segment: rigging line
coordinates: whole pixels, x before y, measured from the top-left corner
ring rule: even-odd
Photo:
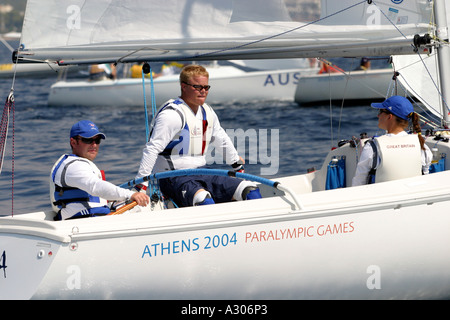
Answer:
[[[350,75],[347,77],[346,78],[346,85],[345,83],[343,98],[341,103],[339,121],[338,126],[337,141],[340,137],[340,133],[342,120],[344,104],[345,102],[345,98],[349,80],[351,71],[347,74]],[[352,59],[352,63],[350,67],[351,70],[355,69],[353,64],[355,60],[356,59]]]
[[[0,175],[2,171],[4,157],[6,152],[6,146],[7,138],[9,130],[9,120],[12,112],[12,141],[11,146],[12,150],[11,155],[11,215],[13,218],[14,212],[14,179],[15,157],[15,110],[14,87],[17,70],[17,66],[18,56],[16,56],[16,60],[14,65],[14,69],[12,83],[11,88],[5,103],[0,125]]]
[[[8,132],[9,122],[10,109],[9,106],[9,95],[7,99],[5,102],[4,108],[1,120],[0,127],[0,173],[2,172],[3,162],[5,153],[6,145],[6,140]]]
[[[11,88],[5,103],[1,121],[0,128],[0,174],[1,174],[6,147],[6,143],[7,139],[11,106],[14,102],[14,87],[17,69],[17,61],[18,57],[16,57]],[[14,131],[13,129],[13,136],[12,138],[14,143]],[[14,144],[13,144],[12,148],[14,149]],[[14,127],[14,122],[13,125]]]
[[[149,137],[149,127],[148,118],[147,103],[146,98],[145,79],[145,74],[143,68],[141,70],[142,79],[143,95],[144,103],[145,117],[146,135],[146,141],[145,141],[147,144]]]
[[[333,135],[333,118],[332,107],[331,88],[331,73],[328,73],[329,85],[329,101],[330,119],[330,146],[332,149],[333,145],[334,138]]]
[[[152,120],[153,120],[156,114],[156,102],[154,86],[153,75],[153,73],[150,67],[150,77],[151,95],[152,113]]]
[[[428,125],[434,128],[438,128],[441,126],[434,121],[434,120],[427,118],[424,116],[420,114],[418,114],[420,120],[424,125]],[[423,130],[423,125],[422,128]]]
[[[13,52],[14,50],[14,48],[5,40],[3,36],[0,35],[0,40],[7,48],[10,52]]]
[[[11,216],[13,216],[14,208],[14,179],[15,143],[15,111],[13,90],[11,90],[5,102],[4,108],[0,124],[0,174],[2,170],[4,157],[6,152],[6,143],[9,129],[9,120],[12,112],[12,139],[11,172]]]

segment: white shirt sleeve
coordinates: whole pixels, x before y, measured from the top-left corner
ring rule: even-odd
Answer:
[[[143,154],[137,176],[136,177],[138,178],[150,175],[156,162],[158,154],[162,152],[180,130],[183,124],[180,116],[177,111],[170,109],[165,109],[156,117],[152,132],[150,139],[146,144],[143,150]]]
[[[75,161],[68,166],[65,175],[65,181],[67,185],[78,188],[92,195],[108,200],[124,200],[130,198],[133,193],[133,191],[119,187],[109,182],[102,180],[99,176],[99,171],[97,168],[97,172],[93,169],[94,163],[90,164],[86,161]]]
[[[421,150],[422,154],[422,170],[423,174],[429,174],[429,170],[433,156],[431,151],[429,147],[425,144],[424,143],[425,150]]]

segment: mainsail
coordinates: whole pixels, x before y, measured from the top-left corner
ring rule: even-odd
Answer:
[[[326,15],[314,23],[305,23],[293,21],[284,0],[188,0],[181,2],[177,0],[98,0],[94,1],[76,0],[65,3],[58,0],[28,0],[25,14],[19,55],[23,58],[32,60],[57,61],[62,64],[79,63],[181,60],[248,59],[323,57],[404,54],[412,53],[411,43],[415,34],[425,34],[428,30],[432,4],[428,1],[377,1],[367,0],[323,1],[322,12]],[[338,20],[337,15],[343,16],[345,20]]]

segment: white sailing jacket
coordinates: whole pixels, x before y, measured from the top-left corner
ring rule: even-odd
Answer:
[[[180,98],[174,100],[170,100],[161,107],[153,120],[150,138],[143,151],[143,155],[138,173],[137,178],[149,175],[149,174],[168,170],[197,168],[206,165],[206,153],[210,144],[214,141],[214,145],[223,148],[223,153],[226,157],[226,163],[231,164],[237,162],[239,158],[238,154],[231,140],[221,126],[217,116],[211,107],[205,103],[198,110],[195,115],[192,109]]]

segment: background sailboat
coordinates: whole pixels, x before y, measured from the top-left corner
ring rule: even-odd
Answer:
[[[303,74],[313,74],[318,72],[318,67],[310,67],[307,59],[296,59],[289,68],[277,68],[275,64],[272,70],[246,70],[229,63],[225,65],[212,62],[208,63],[202,63],[207,69],[209,73],[209,82],[213,89],[208,93],[208,102],[214,104],[218,103],[243,102],[266,100],[292,101],[298,80]],[[143,102],[143,84],[141,78],[119,77],[118,79],[97,81],[82,80],[74,81],[69,79],[56,82],[51,86],[48,101],[49,105],[57,107],[78,105],[85,106],[110,107],[119,106],[141,106]],[[153,82],[147,77],[145,81],[145,93],[147,101],[151,101],[152,92],[151,85],[154,89],[155,102],[158,107],[171,98],[175,92],[179,92],[179,74],[156,77]],[[300,65],[303,61],[302,67],[294,67]]]

